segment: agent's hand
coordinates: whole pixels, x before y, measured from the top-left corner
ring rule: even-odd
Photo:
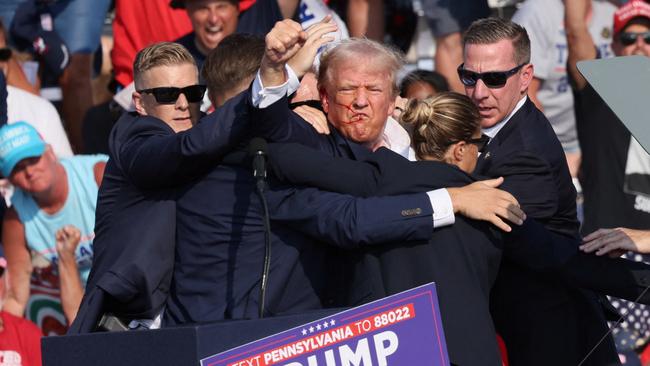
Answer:
[[[494,179],[479,181],[460,188],[448,188],[454,210],[454,212],[475,220],[488,221],[502,230],[509,233],[512,229],[505,221],[521,226],[526,217],[525,213],[522,211],[518,202],[511,194],[505,191],[497,189],[505,180],[501,177]]]
[[[628,251],[646,254],[650,253],[650,231],[644,230],[637,230],[619,227],[612,229],[600,229],[590,234],[583,238],[583,244],[579,248],[586,253],[591,253],[595,252],[595,254],[601,256],[606,254],[611,257],[619,257]]]
[[[339,29],[333,20],[331,15],[328,15],[319,22],[312,25],[306,29],[307,38],[302,46],[288,62],[289,65],[299,78],[311,71],[314,61],[319,49],[324,45],[334,40],[335,39],[333,35],[327,35],[330,33],[335,32]]]
[[[319,134],[329,134],[330,132],[328,124],[326,115],[321,111],[315,108],[306,105],[302,105],[292,110],[299,115],[316,130]]]

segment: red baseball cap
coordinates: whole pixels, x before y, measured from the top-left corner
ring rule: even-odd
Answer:
[[[646,18],[650,19],[650,5],[646,1],[640,0],[632,0],[619,8],[614,14],[614,24],[613,28],[614,34],[617,34],[623,30],[632,19],[640,17]]]

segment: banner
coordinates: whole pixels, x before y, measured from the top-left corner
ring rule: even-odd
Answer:
[[[399,365],[441,366],[449,364],[439,310],[435,285],[431,283],[297,327],[201,360],[201,366],[367,366],[376,365],[380,366]]]

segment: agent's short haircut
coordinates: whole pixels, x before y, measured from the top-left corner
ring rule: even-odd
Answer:
[[[186,63],[194,65],[196,68],[196,63],[193,57],[185,47],[177,43],[171,42],[159,42],[151,45],[139,51],[136,56],[133,66],[134,80],[136,85],[136,89],[139,89],[143,73],[155,67],[162,66],[172,66]]]
[[[201,74],[208,88],[211,100],[213,100],[213,96],[231,91],[240,86],[242,82],[246,81],[255,75],[260,66],[265,49],[265,41],[261,37],[248,34],[231,34],[223,39],[216,48],[210,51],[202,68]]]
[[[341,42],[321,55],[318,73],[318,89],[321,90],[332,84],[338,65],[351,60],[371,60],[374,66],[385,71],[391,82],[393,95],[397,95],[398,91],[397,84],[397,73],[403,66],[403,54],[398,50],[369,39],[361,38],[349,38]]]
[[[531,50],[530,39],[525,28],[511,21],[499,18],[484,18],[473,22],[464,34],[463,43],[463,48],[469,44],[478,45],[493,44],[503,40],[511,40],[514,50],[514,62],[518,65],[526,63],[530,63],[530,58]]]

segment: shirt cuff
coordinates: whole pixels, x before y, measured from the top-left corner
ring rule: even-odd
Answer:
[[[433,209],[433,227],[438,228],[454,224],[455,218],[452,202],[449,194],[446,189],[439,189],[427,192]]]
[[[300,83],[294,71],[286,64],[285,68],[288,78],[286,82],[278,86],[270,87],[264,87],[261,80],[260,72],[258,71],[252,86],[252,102],[254,106],[260,108],[260,109],[265,108],[279,100],[283,97],[293,94],[299,87]]]

